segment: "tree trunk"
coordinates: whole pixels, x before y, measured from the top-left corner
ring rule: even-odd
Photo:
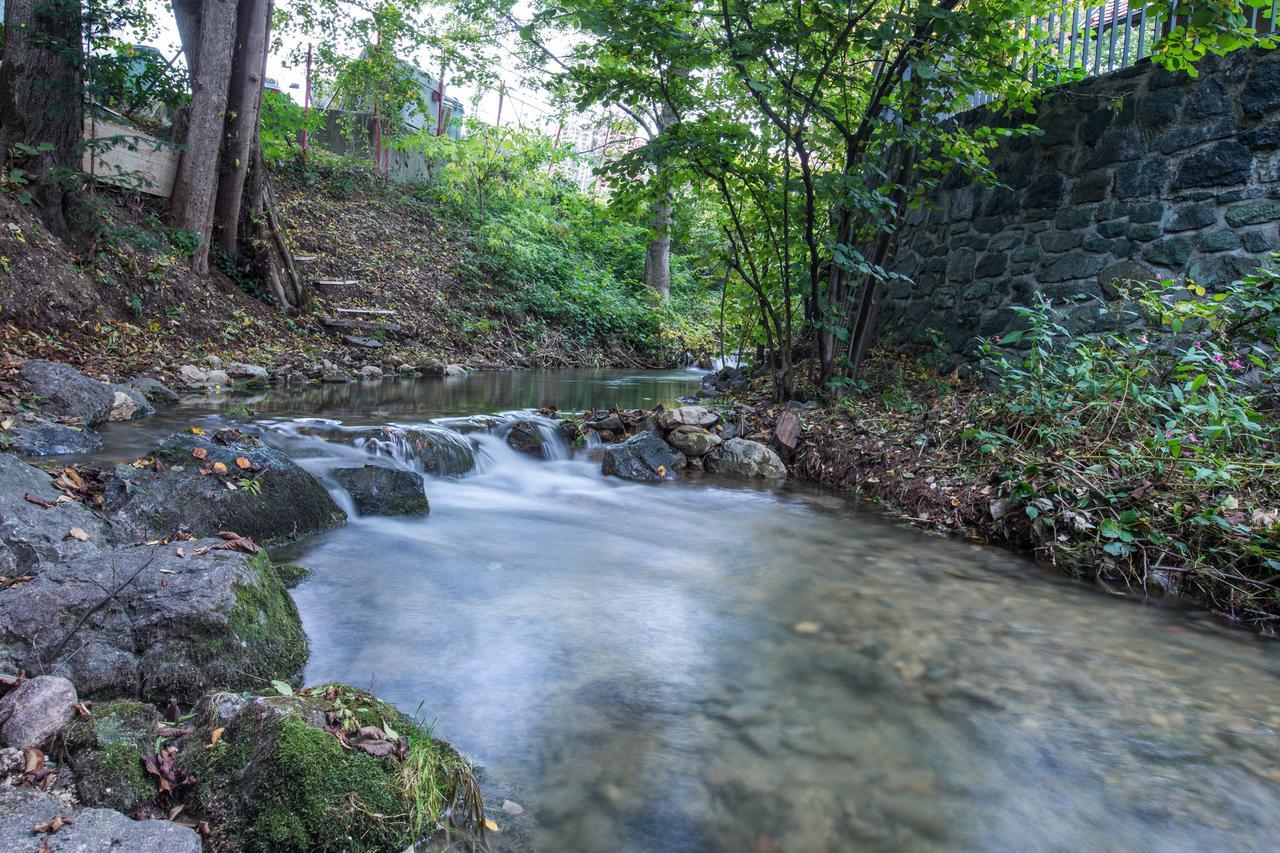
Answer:
[[[68,214],[73,196],[69,173],[78,170],[83,132],[83,115],[81,6],[79,0],[6,0],[4,18],[5,40],[0,78],[0,144],[7,159],[25,174],[36,213],[51,232],[62,239],[69,235]],[[31,148],[27,152],[15,148],[20,144]]]
[[[191,77],[192,89],[190,120],[171,199],[172,220],[176,226],[194,232],[199,238],[199,245],[192,257],[191,266],[194,273],[205,273],[208,269],[208,253],[225,119],[225,105],[228,95],[236,29],[237,3],[233,0],[204,0],[201,13],[198,47],[194,52],[197,56],[196,73]]]
[[[669,298],[671,280],[670,267],[671,224],[674,209],[673,194],[668,190],[651,208],[652,216],[651,225],[655,235],[647,244],[644,269],[644,282],[658,292],[664,301]]]
[[[213,223],[218,245],[227,253],[234,255],[237,251],[246,180],[250,166],[260,111],[270,23],[271,0],[239,0],[238,27],[235,50],[235,62],[231,75],[227,108],[226,132]]]

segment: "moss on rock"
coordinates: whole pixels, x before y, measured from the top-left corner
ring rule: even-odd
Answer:
[[[180,765],[198,780],[186,796],[188,810],[211,823],[210,848],[217,851],[249,849],[289,851],[368,850],[404,849],[434,829],[447,804],[464,795],[477,807],[478,794],[468,763],[445,743],[437,741],[390,706],[365,693],[343,685],[333,685],[300,695],[245,698],[223,693],[206,697],[201,707],[201,723],[180,756]],[[343,726],[353,735],[363,725],[386,727],[406,739],[399,755],[376,756],[344,745],[325,725]],[[205,750],[213,728],[225,728],[216,748]]]
[[[77,792],[81,802],[88,806],[109,808],[132,814],[154,801],[158,789],[141,764],[143,755],[154,751],[160,712],[150,705],[129,701],[117,701],[98,705],[90,716],[77,718],[60,734],[60,747],[76,778]]]

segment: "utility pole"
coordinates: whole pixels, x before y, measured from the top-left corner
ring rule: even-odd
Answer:
[[[499,98],[497,110],[496,127],[501,127],[503,106],[505,95],[505,82],[500,80],[499,89]]]
[[[445,89],[445,66],[442,60],[439,83],[438,94],[439,103],[438,106],[438,117],[436,135],[438,136],[443,135],[444,129]]]

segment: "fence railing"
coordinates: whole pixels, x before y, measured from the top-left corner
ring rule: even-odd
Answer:
[[[1062,80],[1068,79],[1073,69],[1082,72],[1084,77],[1093,77],[1130,66],[1151,55],[1155,42],[1178,20],[1174,14],[1178,0],[1173,0],[1169,15],[1148,16],[1147,3],[1131,10],[1128,0],[1104,0],[1096,5],[1064,5],[1043,15],[1018,22],[1017,26],[1030,38],[1035,38],[1048,55],[1030,69],[1030,77],[1035,81],[1047,75]],[[1276,32],[1277,14],[1280,0],[1272,0],[1270,11],[1256,8],[1247,9],[1245,13],[1250,27],[1259,33]],[[986,93],[974,93],[968,99],[970,109],[990,103],[997,97]]]

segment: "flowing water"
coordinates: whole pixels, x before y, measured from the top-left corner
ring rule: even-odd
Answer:
[[[382,464],[449,471],[414,452],[426,443],[452,461],[470,452],[477,467],[463,476],[428,476],[431,515],[421,519],[353,518],[345,527],[301,544],[288,555],[314,569],[295,594],[312,645],[308,682],[338,679],[365,686],[436,725],[435,731],[485,768],[489,812],[503,828],[489,839],[495,846],[549,851],[1104,850],[1268,850],[1280,845],[1280,646],[1183,609],[1145,605],[1053,576],[1015,555],[901,528],[836,497],[794,488],[750,488],[713,479],[645,486],[601,477],[599,463],[561,446],[548,428],[549,462],[516,454],[501,439],[511,411],[555,402],[563,410],[668,403],[697,385],[696,373],[563,372],[476,375],[463,381],[359,384],[255,401],[256,430],[317,475],[378,456]],[[111,430],[106,439],[114,451],[142,449],[164,430],[222,416],[187,407],[165,419]],[[524,808],[518,817],[501,811],[504,799]]]

